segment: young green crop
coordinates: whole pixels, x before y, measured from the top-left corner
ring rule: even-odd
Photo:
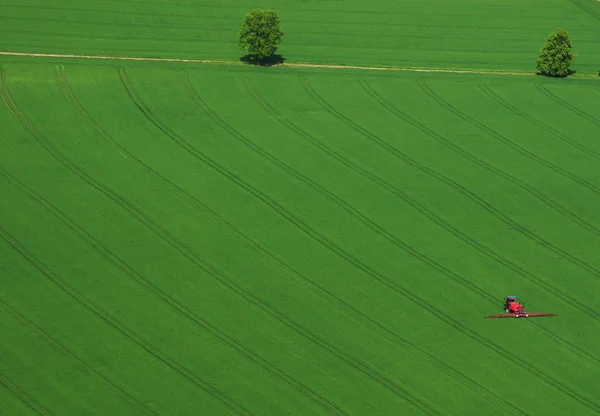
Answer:
[[[126,62],[118,72],[107,62],[64,60],[64,73],[51,58],[16,58],[3,64],[0,122],[5,129],[0,156],[0,325],[7,341],[0,344],[0,380],[11,389],[0,400],[10,414],[19,414],[19,398],[42,413],[130,415],[137,409],[148,414],[188,413],[231,414],[242,408],[253,414],[451,414],[487,416],[518,408],[517,414],[595,414],[600,385],[594,381],[600,367],[596,350],[599,328],[593,310],[600,285],[595,272],[600,232],[596,214],[599,198],[596,92],[593,79],[566,83],[531,77],[287,68],[270,72],[235,66]],[[554,312],[560,316],[534,321],[482,319],[484,315],[502,312],[502,299],[509,293],[524,298],[530,311]]]

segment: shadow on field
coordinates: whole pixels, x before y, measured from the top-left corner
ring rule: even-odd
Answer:
[[[284,63],[286,59],[283,56],[276,54],[271,55],[271,56],[260,59],[254,54],[248,54],[241,57],[240,61],[246,64],[268,67]]]
[[[545,76],[551,78],[565,78],[569,76],[573,75],[577,73],[577,70],[568,69],[568,74],[563,76],[554,75],[546,74],[539,72],[535,73],[540,76]],[[600,71],[599,74],[600,76]]]

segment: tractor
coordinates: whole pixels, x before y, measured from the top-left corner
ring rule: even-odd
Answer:
[[[518,302],[516,296],[506,296],[504,303],[504,309],[505,313],[493,314],[484,317],[487,318],[522,318],[537,317],[554,316],[558,316],[554,313],[538,312],[529,312],[525,311],[523,304]]]

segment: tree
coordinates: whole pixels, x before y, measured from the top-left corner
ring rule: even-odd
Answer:
[[[274,55],[284,34],[280,26],[280,21],[276,12],[271,10],[251,10],[247,15],[242,22],[242,27],[239,37],[239,45],[242,49],[254,54],[259,61]]]
[[[574,72],[569,68],[571,62],[576,58],[572,50],[572,44],[570,34],[562,29],[558,29],[549,35],[544,45],[541,49],[539,58],[537,60],[537,70],[539,74],[554,77],[566,77]]]

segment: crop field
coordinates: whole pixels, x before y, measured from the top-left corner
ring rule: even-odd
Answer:
[[[241,2],[76,1],[2,1],[0,52],[219,59],[233,62],[217,64],[0,56],[0,415],[231,415],[572,415],[600,414],[600,140],[600,82],[590,76],[556,80],[529,75],[546,34],[567,24],[580,56],[574,67],[584,73],[597,70],[600,3],[582,0],[495,4],[473,0],[440,4],[416,2],[275,2],[265,5],[279,11],[287,34],[280,52],[291,62],[517,71],[522,75],[434,73],[286,67],[260,68],[238,64],[235,36],[247,6]],[[505,295],[518,295],[528,310],[555,313],[553,318],[486,320],[483,316],[501,312]],[[372,38],[379,38],[381,48],[370,48]]]
[[[238,0],[103,0],[87,1],[65,0],[50,2],[46,0],[0,0],[0,50],[98,55],[150,56],[236,60],[240,55],[236,40],[241,20],[250,7],[273,8],[280,15],[285,35],[280,52],[287,60],[327,63],[416,67],[534,70],[538,52],[548,34],[559,27],[569,30],[573,38],[574,50],[579,53],[575,67],[579,71],[598,73],[598,27],[600,23],[600,3],[596,0],[500,0],[455,0],[449,1],[395,0],[319,0],[273,0],[255,3]]]

